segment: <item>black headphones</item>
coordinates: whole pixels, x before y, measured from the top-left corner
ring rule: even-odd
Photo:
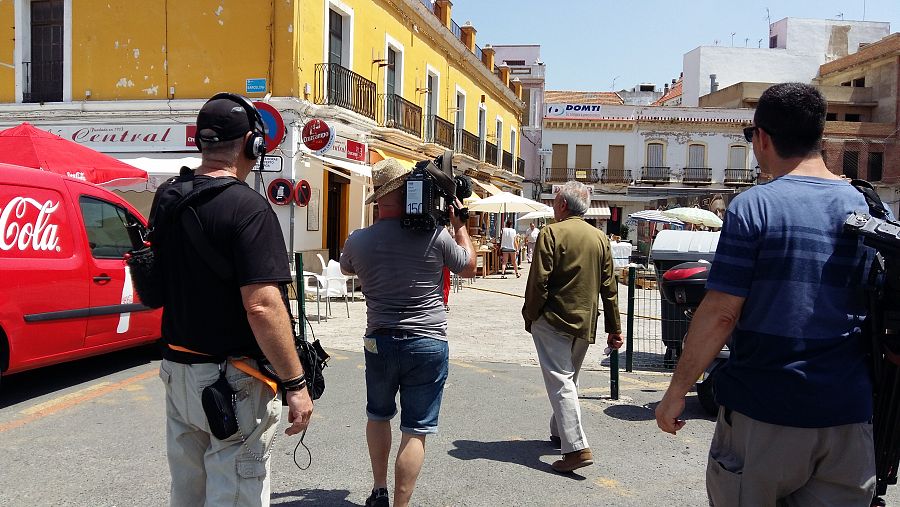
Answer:
[[[245,155],[251,160],[255,160],[266,153],[265,130],[266,132],[265,124],[260,113],[250,100],[243,96],[236,94],[225,92],[217,94],[210,98],[207,102],[220,99],[227,99],[240,105],[246,112],[249,122],[252,126],[252,134],[245,144],[244,151]],[[201,142],[198,135],[195,141],[198,151],[202,151]]]

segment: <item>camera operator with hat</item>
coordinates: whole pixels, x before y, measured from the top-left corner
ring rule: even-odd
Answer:
[[[291,280],[286,248],[277,217],[265,199],[243,182],[265,151],[263,120],[251,102],[242,96],[221,92],[205,103],[198,114],[196,143],[202,155],[201,165],[193,172],[183,168],[182,175],[161,185],[155,196],[150,221],[155,227],[166,226],[166,233],[152,239],[164,272],[163,355],[159,374],[166,388],[167,450],[171,479],[170,506],[227,505],[270,505],[269,459],[282,410],[275,383],[259,374],[259,361],[265,357],[283,382],[290,425],[284,433],[294,435],[308,427],[313,408],[295,347],[286,298],[286,286]],[[219,413],[233,416],[237,428],[217,431],[214,426],[226,426],[207,413],[206,392],[223,381],[222,392],[234,391],[232,415],[226,405]],[[172,213],[183,197],[200,193],[187,211]],[[211,259],[220,256],[230,267],[230,274],[224,278]],[[185,228],[193,213],[199,223],[201,239]],[[235,430],[230,437],[222,433]]]
[[[442,269],[445,265],[452,271],[466,277],[475,276],[474,250],[464,223],[454,212],[462,206],[457,200],[450,210],[450,221],[454,235],[441,226],[429,231],[415,231],[400,227],[404,211],[404,185],[410,171],[390,158],[375,163],[372,174],[374,193],[367,198],[366,203],[377,202],[378,221],[371,226],[353,232],[345,243],[340,262],[343,273],[358,274],[367,303],[367,328],[363,339],[365,349],[368,421],[366,433],[374,481],[372,493],[365,503],[367,507],[386,507],[390,505],[387,483],[387,471],[391,445],[391,419],[397,414],[396,395],[400,394],[400,428],[402,435],[395,466],[394,505],[400,507],[408,506],[424,457],[426,435],[436,433],[443,390],[448,371],[447,321],[442,298]]]

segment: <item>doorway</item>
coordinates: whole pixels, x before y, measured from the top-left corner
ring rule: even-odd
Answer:
[[[329,253],[329,259],[339,260],[340,255],[346,235],[347,225],[348,187],[350,179],[327,171],[327,205],[325,217],[325,247]]]

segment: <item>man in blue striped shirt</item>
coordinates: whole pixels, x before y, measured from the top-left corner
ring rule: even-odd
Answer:
[[[668,389],[655,412],[660,429],[673,434],[684,426],[681,416],[686,393],[731,335],[731,357],[716,379],[717,399],[721,406],[706,468],[707,489],[711,505],[800,505],[869,506],[876,486],[872,429],[872,391],[861,331],[866,302],[862,289],[873,252],[856,236],[842,231],[843,222],[851,211],[868,209],[861,193],[827,169],[821,154],[827,102],[814,87],[796,82],[772,86],[760,98],[752,125],[744,130],[761,167],[776,180],[740,193],[729,205],[707,285],[708,291],[686,336],[684,352]]]

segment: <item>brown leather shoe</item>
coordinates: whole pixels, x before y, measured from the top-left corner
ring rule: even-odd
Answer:
[[[593,458],[590,448],[587,448],[563,454],[563,459],[555,461],[551,466],[554,471],[561,473],[569,473],[577,469],[593,464]]]

